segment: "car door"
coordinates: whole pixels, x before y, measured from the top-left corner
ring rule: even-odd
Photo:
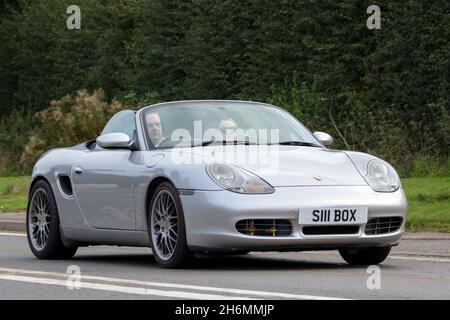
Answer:
[[[87,222],[91,227],[103,229],[135,230],[134,181],[134,173],[135,165],[132,160],[134,151],[123,149],[103,149],[97,146],[92,149],[86,150],[74,164],[72,168],[72,178],[76,199]],[[135,131],[134,111],[126,110],[115,115],[108,123],[102,133],[122,132],[132,136]]]

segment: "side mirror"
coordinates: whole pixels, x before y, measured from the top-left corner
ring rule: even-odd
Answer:
[[[119,132],[115,132],[117,133],[113,133],[105,134],[100,136],[96,139],[96,143],[101,147],[105,149],[130,149],[131,147],[131,140],[129,136],[127,134]]]
[[[316,131],[318,132],[314,132],[313,135],[317,140],[323,144],[323,145],[328,147],[329,146],[333,143],[333,139],[329,134],[322,132]]]

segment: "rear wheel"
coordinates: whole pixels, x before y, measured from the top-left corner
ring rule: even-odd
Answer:
[[[384,261],[388,256],[392,247],[371,247],[369,248],[361,248],[355,249],[351,248],[340,249],[339,252],[341,256],[348,264],[353,265],[375,265],[380,263]]]
[[[193,253],[189,250],[187,245],[184,215],[180,199],[177,191],[171,183],[167,182],[163,182],[157,188],[155,192],[149,208],[149,226],[152,251],[156,261],[161,266],[165,268],[179,268],[187,266],[193,261],[194,257]]]
[[[30,193],[27,211],[27,236],[29,245],[34,255],[40,259],[58,259],[71,258],[77,251],[78,247],[65,247],[61,238],[59,217],[56,202],[50,185],[45,181],[41,180],[35,184]]]

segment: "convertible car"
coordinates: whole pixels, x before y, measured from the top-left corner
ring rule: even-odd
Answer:
[[[71,258],[80,246],[109,245],[150,247],[157,263],[164,268],[191,266],[197,256],[213,253],[245,254],[251,251],[283,251],[338,250],[346,263],[358,265],[378,264],[386,259],[392,247],[398,244],[403,233],[407,211],[407,202],[398,175],[392,166],[378,158],[364,153],[329,149],[332,137],[322,132],[312,133],[295,118],[283,109],[271,105],[253,102],[209,100],[160,103],[142,108],[138,111],[126,110],[117,113],[109,120],[100,136],[94,140],[71,147],[53,149],[42,155],[33,168],[28,200],[27,219],[28,242],[34,255],[41,259]]]

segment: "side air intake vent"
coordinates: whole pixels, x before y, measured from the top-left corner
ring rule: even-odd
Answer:
[[[58,177],[58,182],[60,189],[64,196],[69,197],[73,197],[73,192],[70,177],[63,175],[62,175]]]
[[[292,225],[289,220],[269,219],[250,219],[248,220],[242,220],[236,223],[236,227],[237,231],[241,233],[246,235],[257,236],[274,237],[287,236],[291,235],[292,231]]]

